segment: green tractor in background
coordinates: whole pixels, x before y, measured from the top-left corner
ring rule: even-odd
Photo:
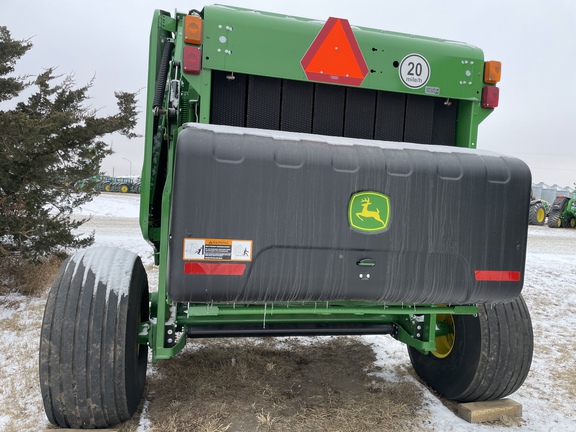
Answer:
[[[129,177],[118,177],[114,183],[113,182],[113,186],[112,191],[114,192],[127,193],[132,191],[132,179]]]
[[[98,191],[110,192],[111,189],[110,185],[111,183],[114,179],[114,177],[102,175],[101,174],[99,183],[95,186]]]
[[[551,207],[548,219],[548,226],[551,228],[576,228],[576,194],[572,194],[573,197],[561,195],[556,197]]]
[[[102,176],[100,183],[97,186],[98,190],[106,192],[133,193],[140,193],[141,182],[140,178],[136,179],[129,177],[118,177]]]

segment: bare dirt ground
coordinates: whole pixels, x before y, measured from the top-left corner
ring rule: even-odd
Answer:
[[[360,431],[417,430],[424,422],[417,412],[422,403],[421,390],[412,384],[390,381],[374,376],[381,368],[374,366],[375,356],[370,347],[352,338],[324,338],[310,346],[294,339],[267,339],[209,340],[191,345],[182,355],[157,365],[150,375],[146,395],[146,421],[152,431],[180,431],[187,430],[210,431],[309,431],[313,430]],[[122,431],[134,431],[143,420],[137,417],[121,427]]]

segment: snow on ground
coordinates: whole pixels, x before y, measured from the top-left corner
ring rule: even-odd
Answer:
[[[140,196],[135,194],[103,193],[92,201],[85,204],[78,208],[74,213],[79,215],[88,216],[110,217],[119,218],[129,218],[134,219],[139,217],[139,202]]]
[[[102,246],[115,246],[127,249],[139,254],[145,266],[153,263],[152,248],[144,239],[141,233],[138,222],[139,214],[139,195],[129,194],[123,194],[103,193],[94,200],[77,209],[74,215],[91,218],[81,227],[80,232],[95,232],[95,244]]]
[[[576,230],[564,229],[552,229],[545,227],[529,227],[529,235],[524,296],[531,311],[535,337],[535,351],[531,371],[524,385],[510,397],[523,405],[523,418],[514,429],[519,428],[525,431],[573,431],[576,419],[576,364],[573,359],[576,343],[573,337],[576,321]],[[25,346],[26,359],[15,357],[9,348],[0,351],[0,431],[40,430],[48,426],[43,411],[37,381],[37,350],[44,299],[28,299],[18,295],[0,296],[0,337],[5,348],[19,344]],[[93,217],[83,228],[87,232],[95,230],[96,244],[122,247],[138,253],[149,268],[152,261],[151,248],[142,238],[137,220],[139,197],[134,195],[103,194],[76,212],[80,215]],[[394,373],[410,367],[405,346],[389,337],[363,336],[363,340],[373,348],[387,380],[409,381],[423,388],[424,404],[420,411],[430,420],[429,430],[442,431],[497,431],[510,430],[510,426],[472,425],[457,417],[437,398],[423,387],[410,373]],[[144,413],[137,431],[146,432],[151,427]],[[152,274],[151,286],[156,278]]]

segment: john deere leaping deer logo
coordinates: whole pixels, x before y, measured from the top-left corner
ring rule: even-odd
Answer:
[[[365,220],[361,217],[372,218],[379,222],[384,226],[384,222],[380,219],[380,212],[379,208],[376,208],[376,211],[369,210],[368,207],[372,204],[369,197],[361,199],[362,207],[362,212],[356,213],[357,218],[363,221]]]
[[[370,192],[361,192],[354,194],[351,198],[349,203],[348,216],[350,227],[358,231],[369,233],[376,233],[384,231],[388,228],[388,224],[390,217],[390,200],[387,196],[377,192],[368,191]]]

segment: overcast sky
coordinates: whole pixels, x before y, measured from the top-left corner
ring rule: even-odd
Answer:
[[[530,166],[534,181],[573,187],[576,178],[576,0],[504,0],[497,2],[458,0],[347,0],[293,0],[287,1],[243,0],[225,0],[219,3],[324,20],[331,16],[347,19],[355,25],[461,41],[483,48],[486,60],[494,59],[502,61],[502,80],[500,84],[500,106],[480,127],[478,147],[522,158]],[[77,83],[82,86],[95,76],[95,83],[90,94],[93,107],[101,109],[102,115],[115,111],[114,91],[141,91],[139,133],[143,134],[149,32],[154,9],[188,11],[193,8],[200,9],[207,3],[177,0],[78,0],[26,1],[0,0],[0,24],[8,27],[15,39],[31,38],[34,46],[17,65],[17,74],[36,74],[53,65],[63,74],[74,73]],[[115,136],[105,139],[112,144],[116,154],[105,159],[103,170],[116,176],[140,173],[144,146],[142,139],[129,140]]]

